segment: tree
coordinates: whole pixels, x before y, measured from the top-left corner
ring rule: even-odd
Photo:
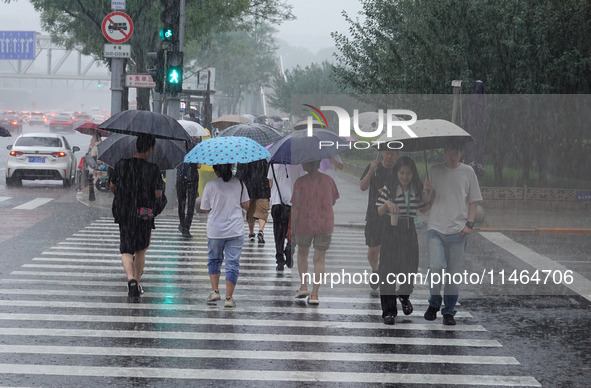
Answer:
[[[281,74],[276,74],[272,82],[273,91],[268,100],[271,106],[285,112],[291,112],[292,96],[298,94],[329,94],[344,93],[344,89],[338,84],[334,78],[334,67],[326,61],[319,64],[314,63],[303,68],[299,66],[285,72],[285,77]]]
[[[452,79],[463,79],[468,89],[477,78],[484,82],[489,93],[506,94],[589,93],[591,89],[591,42],[588,38],[591,34],[591,3],[584,0],[542,0],[534,2],[517,0],[444,0],[437,2],[426,0],[400,0],[395,2],[380,0],[363,0],[364,22],[356,21],[344,14],[350,24],[351,37],[337,33],[333,34],[338,50],[335,72],[340,83],[350,87],[359,93],[448,93]],[[556,139],[560,138],[560,126],[549,125],[550,121],[529,126],[539,114],[539,107],[531,106],[518,115],[516,123],[507,128],[506,122],[489,123],[489,138],[500,140],[487,143],[487,152],[496,161],[495,170],[502,167],[503,161],[515,159],[522,169],[522,182],[527,183],[532,168],[538,169],[540,182],[545,183],[550,163],[546,152]],[[495,171],[495,176],[500,179],[503,173]]]
[[[77,47],[83,54],[91,56],[98,60],[102,60],[104,39],[100,31],[103,18],[110,12],[108,1],[50,0],[31,0],[32,6],[41,13],[42,27],[49,32],[53,41],[68,48]],[[207,39],[208,34],[215,29],[227,29],[248,19],[255,16],[261,20],[267,20],[274,23],[291,18],[290,7],[280,0],[229,0],[225,1],[211,0],[200,0],[198,1],[186,1],[186,19],[185,38],[186,42],[203,39]],[[159,41],[157,31],[161,27],[160,16],[163,7],[159,0],[126,0],[126,12],[134,22],[134,33],[128,43],[132,46],[132,61],[127,61],[127,70],[131,72],[146,72],[148,63],[147,52],[157,50]],[[138,89],[138,109],[149,110],[149,89]],[[126,95],[122,103],[127,104]],[[186,57],[186,63],[191,59]],[[3,0],[8,3],[12,0]]]

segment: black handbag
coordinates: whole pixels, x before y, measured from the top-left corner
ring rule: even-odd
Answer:
[[[271,168],[272,170],[273,176],[277,190],[281,203],[280,205],[276,205],[276,206],[280,206],[279,217],[280,220],[285,221],[289,221],[291,210],[291,206],[287,204],[283,203],[282,197],[281,194],[277,180],[275,174],[273,164],[271,164]]]

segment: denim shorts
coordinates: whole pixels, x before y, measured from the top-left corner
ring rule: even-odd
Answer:
[[[243,245],[244,237],[242,234],[241,236],[224,239],[214,239],[208,238],[208,273],[211,275],[215,275],[220,274],[222,263],[225,257],[225,264],[226,280],[231,282],[236,285],[239,273],[240,257]]]

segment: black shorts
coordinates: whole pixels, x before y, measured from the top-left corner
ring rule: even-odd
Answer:
[[[365,228],[365,235],[366,245],[369,247],[375,247],[381,245],[381,241],[382,225],[378,220],[371,220],[367,222]]]
[[[133,255],[135,252],[144,250],[149,246],[152,227],[151,222],[140,221],[129,224],[119,223],[120,239],[120,254],[129,254]]]

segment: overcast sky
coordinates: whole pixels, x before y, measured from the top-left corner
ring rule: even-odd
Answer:
[[[342,9],[347,11],[350,16],[354,16],[362,8],[359,0],[291,0],[287,2],[293,5],[293,12],[297,19],[286,23],[278,27],[279,31],[277,38],[285,41],[292,46],[302,46],[314,52],[323,48],[334,46],[334,42],[329,34],[334,31],[347,32],[348,26],[341,14]],[[7,4],[0,2],[0,30],[5,31],[17,30],[26,31],[41,31],[39,16],[27,0],[17,0]]]

